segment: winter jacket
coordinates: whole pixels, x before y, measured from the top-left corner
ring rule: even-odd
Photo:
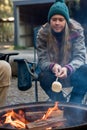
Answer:
[[[42,26],[38,32],[37,37],[37,50],[38,60],[38,64],[41,69],[41,70],[45,71],[43,70],[48,70],[50,68],[50,64],[55,63],[57,63],[61,65],[62,66],[70,65],[73,69],[74,71],[82,65],[86,63],[86,51],[84,39],[84,31],[80,24],[74,20],[70,19],[70,24],[69,28],[70,32],[69,33],[69,37],[67,37],[68,42],[69,40],[69,45],[67,46],[65,46],[66,50],[64,54],[63,52],[59,47],[56,39],[51,32],[50,24],[48,23],[47,23],[43,25]],[[71,47],[68,47],[69,46]]]

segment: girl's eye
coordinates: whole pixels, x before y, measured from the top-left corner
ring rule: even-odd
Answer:
[[[55,21],[63,22],[65,19],[63,18],[52,18],[52,21],[56,22]]]

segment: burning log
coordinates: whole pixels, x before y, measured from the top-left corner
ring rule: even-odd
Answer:
[[[27,112],[25,113],[27,118],[28,121],[29,119],[29,122],[33,122],[37,120],[42,118],[45,112],[46,111],[35,111],[31,112]]]
[[[63,128],[64,123],[66,120],[67,119],[63,118],[63,110],[60,110],[58,107],[58,102],[55,102],[55,103],[54,107],[49,107],[48,110],[40,111],[42,110],[36,111],[27,111],[25,112],[21,110],[18,110],[17,114],[15,111],[11,110],[5,113],[2,117],[3,118],[4,118],[6,119],[2,122],[0,122],[1,124],[1,126],[6,125],[10,125],[14,128],[23,129],[40,130],[48,130],[54,127],[60,127],[62,126]],[[27,120],[26,118],[27,116]]]
[[[27,123],[27,128],[31,130],[38,130],[36,129],[41,130],[46,130],[48,128],[52,129],[54,127],[58,127],[56,128],[61,127],[65,126],[64,125],[64,122],[67,120],[65,118],[53,117],[54,118],[50,118],[45,120],[38,120],[34,122],[32,122],[28,124]]]
[[[12,110],[13,111],[8,111],[7,113],[2,116],[5,117],[6,117],[4,124],[10,124],[16,128],[26,128],[26,124],[29,122],[25,119],[25,115],[23,111],[19,110],[19,113],[18,114],[16,113]]]
[[[63,118],[63,111],[58,108],[58,102],[56,102],[54,107],[48,109],[46,113],[47,114],[43,114],[45,115],[39,120],[37,120],[33,122],[27,124],[27,127],[32,130],[38,130],[36,129],[40,130],[38,129],[42,130],[46,130],[47,128],[51,128],[50,129],[54,127],[60,127],[64,125],[64,123],[66,120],[67,119]]]
[[[45,115],[44,113],[44,117],[43,115],[42,119],[46,119],[52,116],[53,115],[54,116],[59,116],[57,117],[62,116],[63,116],[63,111],[58,108],[58,102],[55,102],[55,103],[54,107],[48,109],[46,113]],[[56,115],[54,115],[54,114],[55,114]]]
[[[33,104],[29,103],[31,104],[26,104],[10,107],[6,107],[2,109],[1,107],[0,112],[0,130],[4,130],[6,129],[11,130],[9,129],[16,130],[20,129],[23,130],[52,130],[56,129],[66,130],[70,129],[71,130],[78,129],[78,130],[82,129],[86,129],[87,127],[87,107],[85,106],[78,105],[74,104],[61,104],[55,103],[55,105],[53,108],[53,103],[36,103],[38,104],[31,103]],[[4,122],[7,121],[7,118],[12,120],[9,123],[9,119],[7,123]],[[28,121],[28,123],[27,124],[24,122]],[[61,109],[58,109],[58,105],[59,107]],[[23,123],[22,125],[21,127],[21,123]],[[11,111],[13,110],[14,112]],[[10,125],[13,124],[15,125]],[[8,113],[10,114],[7,114]],[[17,114],[19,115],[16,115]],[[5,116],[6,115],[8,116]],[[22,119],[23,118],[25,119]]]

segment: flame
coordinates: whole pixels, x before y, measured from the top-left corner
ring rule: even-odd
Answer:
[[[26,124],[29,122],[24,118],[24,114],[23,111],[19,110],[19,113],[18,114],[16,113],[12,110],[3,115],[3,117],[6,117],[5,122],[3,123],[7,124],[8,123],[17,128],[26,128]]]
[[[55,103],[54,107],[48,109],[46,113],[46,114],[43,115],[42,119],[46,119],[50,116],[53,111],[55,111],[59,110],[60,113],[61,109],[60,111],[58,107],[58,102],[55,102]]]
[[[19,129],[24,128],[26,128],[28,126],[26,125],[32,122],[26,120],[25,115],[25,113],[21,110],[17,111],[19,112],[17,113],[12,110],[9,111],[1,117],[5,117],[4,125],[5,124],[9,124],[14,127]],[[58,107],[58,102],[55,102],[55,103],[54,107],[48,108],[47,112],[45,113],[41,119],[36,120],[36,123],[38,121],[45,120],[52,116],[52,112],[58,112],[59,115],[61,112],[61,111]],[[1,121],[0,124],[1,125],[3,125]],[[50,127],[46,129],[52,129]]]

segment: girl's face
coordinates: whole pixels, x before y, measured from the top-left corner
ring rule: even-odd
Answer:
[[[54,31],[59,33],[60,32],[63,30],[66,24],[66,22],[65,18],[61,15],[53,15],[50,20],[50,25],[53,30]]]

